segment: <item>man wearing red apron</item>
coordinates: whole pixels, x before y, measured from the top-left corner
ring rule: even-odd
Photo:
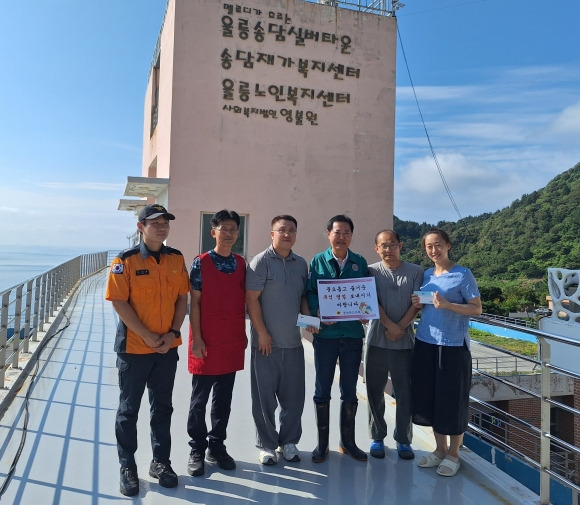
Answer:
[[[188,465],[188,473],[193,476],[204,475],[204,458],[225,470],[233,470],[236,466],[234,459],[227,453],[224,443],[231,409],[231,401],[236,372],[244,368],[244,357],[247,340],[245,329],[245,259],[231,251],[239,234],[240,219],[236,211],[222,210],[212,216],[212,236],[216,241],[216,248],[195,258],[190,273],[191,287],[190,331],[188,355],[188,368],[192,376],[192,392],[187,426],[191,449]],[[211,428],[208,432],[205,419],[207,402],[212,389]]]

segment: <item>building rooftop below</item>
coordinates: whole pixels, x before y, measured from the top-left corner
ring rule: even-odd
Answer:
[[[179,487],[172,489],[161,488],[147,473],[151,455],[146,396],[143,401],[139,423],[139,445],[137,459],[141,491],[136,500],[140,503],[166,505],[188,503],[220,505],[259,504],[295,505],[308,503],[357,504],[385,503],[407,505],[430,503],[474,505],[538,504],[536,495],[468,449],[461,449],[461,471],[453,478],[439,477],[434,469],[419,469],[415,461],[399,460],[391,434],[385,441],[388,448],[386,459],[371,459],[364,464],[338,452],[338,425],[339,397],[338,384],[334,385],[331,407],[330,452],[328,460],[321,464],[311,463],[310,453],[317,443],[312,401],[314,382],[313,352],[310,343],[305,342],[307,399],[303,420],[303,437],[298,445],[302,460],[298,463],[279,462],[275,467],[259,465],[250,406],[249,355],[246,367],[237,377],[226,446],[237,462],[237,469],[227,473],[207,463],[205,476],[193,478],[186,471],[189,450],[186,424],[191,386],[183,346],[174,393],[172,465],[179,477]],[[40,358],[32,387],[24,386],[0,422],[0,479],[5,480],[21,445],[21,455],[15,465],[14,474],[1,498],[4,503],[21,504],[97,505],[127,502],[118,490],[119,472],[114,431],[114,422],[118,399],[117,373],[113,348],[116,319],[110,303],[103,300],[106,274],[102,272],[84,281],[73,297],[59,333],[50,340]],[[365,389],[362,379],[359,383],[359,406],[356,425],[357,444],[368,452],[367,413]],[[430,431],[415,427],[413,444],[417,457],[434,449]],[[395,400],[387,396],[387,424],[394,427]],[[28,417],[24,408],[29,394]]]

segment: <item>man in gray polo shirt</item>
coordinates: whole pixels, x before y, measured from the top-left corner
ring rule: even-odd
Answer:
[[[251,381],[252,413],[256,428],[257,446],[260,450],[259,461],[265,465],[272,465],[277,463],[277,453],[281,453],[287,461],[295,462],[301,460],[296,446],[302,434],[301,421],[305,398],[304,353],[301,340],[300,330],[296,325],[299,312],[310,315],[304,294],[307,279],[307,262],[292,251],[297,232],[297,220],[289,215],[275,216],[271,223],[272,246],[254,257],[247,268],[246,279],[246,304],[251,323]],[[280,406],[279,427],[277,432],[275,414],[279,402]]]
[[[396,397],[396,424],[393,437],[397,444],[397,452],[401,459],[414,459],[414,454],[411,446],[412,436],[410,379],[411,375],[411,361],[415,338],[413,327],[413,321],[418,311],[411,303],[411,295],[414,290],[419,290],[423,280],[423,270],[420,266],[402,261],[400,255],[403,245],[397,233],[391,230],[383,230],[375,236],[375,249],[381,261],[368,266],[369,272],[375,278],[379,303],[383,309],[380,320],[372,320],[367,335],[367,346],[365,364],[365,377],[368,400],[369,433],[373,441],[370,448],[370,455],[376,458],[385,458],[384,441],[387,434],[387,426],[384,418],[385,408],[384,390],[390,374]]]

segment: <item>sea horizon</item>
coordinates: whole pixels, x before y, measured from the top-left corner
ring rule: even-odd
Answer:
[[[4,291],[39,275],[63,263],[80,255],[105,251],[116,253],[127,247],[119,247],[103,248],[88,246],[30,246],[23,245],[19,246],[10,246],[2,245],[0,249],[0,292]]]

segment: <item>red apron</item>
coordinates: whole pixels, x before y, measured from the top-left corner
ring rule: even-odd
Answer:
[[[202,289],[201,304],[201,334],[205,344],[207,354],[205,358],[195,358],[191,352],[192,340],[191,327],[189,333],[188,360],[189,373],[201,375],[220,375],[244,369],[244,358],[247,341],[245,330],[245,262],[242,256],[234,254],[236,261],[236,271],[230,274],[219,271],[214,265],[209,253],[200,254],[201,266]]]

